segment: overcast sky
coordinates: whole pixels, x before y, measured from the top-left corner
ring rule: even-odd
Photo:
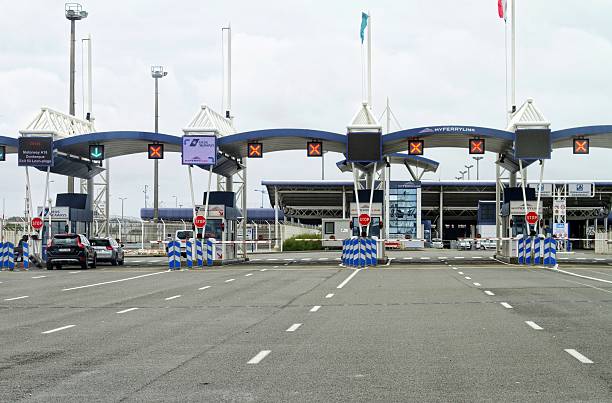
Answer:
[[[373,110],[380,117],[387,98],[403,129],[450,123],[505,128],[504,22],[497,15],[497,0],[380,1],[205,1],[108,0],[82,2],[90,17],[77,24],[77,40],[93,35],[93,95],[97,130],[132,130],[153,131],[153,83],[149,66],[162,64],[170,74],[160,81],[160,132],[179,135],[203,103],[221,112],[222,82],[221,28],[231,22],[233,33],[233,110],[237,131],[287,127],[323,129],[342,134],[361,102],[361,46],[359,36],[361,11],[370,10],[373,18]],[[562,1],[557,0],[517,1],[517,103],[531,97],[556,129],[612,122],[612,86],[611,1],[602,0]],[[23,2],[0,0],[0,134],[16,138],[43,105],[67,112],[69,69],[69,23],[64,17],[64,1],[30,0]],[[119,197],[126,197],[126,215],[137,216],[144,203],[144,185],[152,185],[153,164],[142,154],[112,160],[111,214],[120,214]],[[255,192],[263,179],[320,179],[320,160],[305,159],[303,151],[267,154],[263,160],[249,162],[249,206],[259,206],[260,194]],[[611,179],[608,150],[592,150],[589,158],[572,156],[569,150],[555,151],[546,168],[545,179]],[[176,194],[180,203],[188,204],[187,172],[176,153],[161,161],[160,177],[162,206],[174,206]],[[23,214],[24,175],[13,154],[0,167],[0,197],[6,200],[6,215]],[[424,180],[453,179],[470,159],[466,149],[426,149],[426,156],[441,162],[439,173],[426,175]],[[351,178],[335,169],[340,154],[326,155],[326,179]],[[33,174],[34,205],[42,205],[43,172]],[[488,153],[481,167],[481,179],[494,179],[494,155]],[[77,55],[77,113],[82,112],[80,46]],[[66,178],[53,175],[52,193],[66,191]],[[405,168],[394,167],[392,179],[409,179]],[[206,185],[206,176],[202,171],[195,177],[201,194]]]

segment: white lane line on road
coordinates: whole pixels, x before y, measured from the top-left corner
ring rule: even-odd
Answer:
[[[48,276],[44,275],[38,275],[40,276],[35,276],[31,278],[33,279],[45,278]]]
[[[459,271],[458,274],[462,275],[465,274],[461,271]]]
[[[472,283],[476,286],[479,286],[477,287],[481,286],[481,284],[477,282]]]
[[[513,308],[509,303],[505,302],[501,302],[500,304],[504,307],[508,309],[512,309]]]
[[[421,260],[430,260],[430,257],[420,257]]]
[[[248,277],[253,275],[253,273],[248,273],[244,275],[246,276],[244,277]]]
[[[470,280],[471,280],[471,277],[467,276],[465,276],[465,279]]]
[[[578,277],[596,281],[612,284],[612,281],[598,278],[594,277],[587,276],[574,273],[562,270],[555,267],[556,268],[551,268],[550,270],[570,275]]]
[[[132,277],[104,282],[92,284],[81,286],[63,289],[61,290],[63,291],[67,291],[86,288],[109,284],[122,282],[145,277],[166,273],[167,272],[154,272],[156,273],[151,273]]]
[[[80,271],[72,271],[68,273],[72,274],[77,274],[82,272]]]
[[[260,270],[260,272],[264,272],[268,270],[265,268],[264,268]]]
[[[452,267],[453,270],[458,270],[458,268],[456,267]]]
[[[10,301],[22,299],[28,298],[30,296],[22,296],[18,297],[8,298],[4,299],[4,301]]]
[[[317,260],[321,261],[325,261],[329,260],[329,258],[323,257],[324,258],[320,258]]]
[[[363,269],[355,269],[355,271],[348,276],[342,283],[337,286],[337,289],[342,289],[356,274],[362,270]]]
[[[564,349],[564,351],[571,355],[578,360],[583,363],[587,364],[591,364],[594,362],[588,358],[574,349]]]
[[[293,332],[297,330],[302,324],[303,323],[296,323],[292,325],[285,331],[288,332]]]
[[[255,356],[250,360],[246,363],[249,364],[257,364],[263,360],[266,356],[270,354],[271,350],[262,350]]]
[[[484,293],[490,296],[494,296],[495,295],[492,291],[486,290],[485,289]]]
[[[137,307],[132,307],[134,308],[130,308],[126,309],[116,312],[117,314],[121,314],[136,310],[140,309]]]
[[[310,309],[309,313],[310,312],[316,312],[322,307],[318,305],[314,306]]]
[[[226,280],[225,279],[225,283],[227,283],[235,281],[235,278],[230,279]]]
[[[329,298],[328,299],[333,297],[334,295],[334,293],[330,293],[326,295],[325,298]]]
[[[183,295],[176,295],[169,297],[165,298],[166,301],[171,300],[178,298],[179,298]]]
[[[525,321],[526,324],[535,330],[543,330],[543,328],[539,326],[539,325],[532,321]]]
[[[454,259],[464,259],[464,257],[462,256],[455,256]]]
[[[61,327],[54,329],[53,329],[46,331],[42,332],[42,334],[48,334],[63,330],[77,326],[75,325],[68,325],[66,326]]]
[[[198,290],[204,290],[209,288],[212,286],[205,286],[198,288]]]
[[[579,284],[585,286],[602,291],[607,293],[611,293],[612,295],[612,291],[601,288],[584,283],[579,282],[577,281],[562,279],[564,281],[572,283]]]

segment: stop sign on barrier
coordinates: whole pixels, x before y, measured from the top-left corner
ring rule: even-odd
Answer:
[[[369,215],[365,213],[364,213],[359,216],[359,224],[362,226],[366,226],[370,224],[371,219]]]
[[[44,224],[42,218],[38,217],[34,217],[31,222],[32,226],[35,230],[38,230],[42,228]]]
[[[527,223],[532,225],[536,223],[538,220],[538,214],[534,211],[530,211],[525,215]]]
[[[206,224],[206,219],[205,217],[201,215],[197,215],[194,219],[194,224],[196,228],[204,228]]]

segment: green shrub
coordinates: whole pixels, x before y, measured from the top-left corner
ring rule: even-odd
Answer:
[[[299,234],[289,238],[284,241],[283,246],[283,251],[297,251],[318,250],[322,250],[321,240],[321,236],[318,234]],[[312,241],[302,239],[313,239]]]

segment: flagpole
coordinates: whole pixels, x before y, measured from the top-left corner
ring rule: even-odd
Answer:
[[[368,20],[367,29],[368,33],[367,40],[367,45],[368,49],[367,56],[367,83],[368,87],[367,89],[368,93],[367,94],[367,98],[368,104],[371,109],[372,105],[372,85],[371,81],[372,79],[371,68],[372,64],[371,45],[371,40],[372,20],[370,11],[368,11]]]

